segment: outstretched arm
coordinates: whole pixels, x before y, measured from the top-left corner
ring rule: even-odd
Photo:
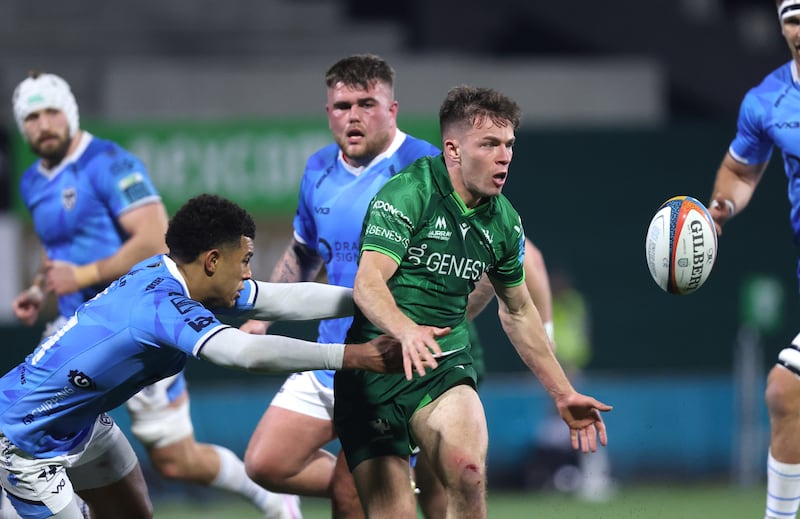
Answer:
[[[254,317],[271,321],[286,320],[301,320],[324,319],[352,316],[353,312],[353,291],[349,288],[313,282],[285,283],[276,283],[255,281],[258,289],[258,295],[255,302]]]
[[[522,359],[539,380],[554,401],[561,416],[570,429],[572,445],[575,449],[581,448],[584,452],[596,450],[598,435],[601,445],[607,445],[607,436],[605,426],[599,411],[608,411],[612,408],[591,397],[583,395],[575,391],[553,353],[539,314],[525,286],[506,287],[500,284],[494,284],[500,303],[499,314],[504,331]]]
[[[270,278],[270,282],[283,283],[310,281],[315,280],[319,274],[323,264],[322,260],[315,250],[293,238],[272,271]],[[247,321],[240,326],[241,330],[248,333],[265,334],[269,326],[269,320],[253,320]]]
[[[397,341],[386,336],[380,336],[366,343],[360,344],[321,344],[278,335],[256,335],[243,332],[235,328],[225,328],[210,337],[199,351],[199,357],[225,367],[240,369],[257,373],[291,372],[324,369],[359,369],[387,373],[396,373],[402,371],[402,361],[401,348]]]

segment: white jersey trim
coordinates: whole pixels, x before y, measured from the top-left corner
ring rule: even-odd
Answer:
[[[364,166],[356,167],[351,165],[344,160],[343,152],[340,149],[338,153],[338,159],[346,171],[347,171],[355,176],[360,176],[360,175],[385,158],[394,154],[404,142],[407,136],[405,133],[398,129],[397,129],[394,139],[388,148],[382,153],[377,156],[368,164]]]
[[[52,169],[48,169],[44,167],[42,162],[40,161],[38,165],[38,172],[50,180],[56,176],[68,166],[77,160],[85,151],[93,139],[93,137],[88,131],[81,130],[80,139],[75,150],[64,158],[61,162]]]
[[[187,297],[192,298],[190,293],[187,285],[175,262],[165,254],[162,254],[161,257],[170,273],[180,282],[183,287]]]

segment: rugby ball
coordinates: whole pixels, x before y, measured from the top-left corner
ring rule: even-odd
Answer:
[[[707,208],[695,198],[688,196],[677,196],[669,199],[660,206],[651,220],[646,238],[646,259],[649,270],[657,285],[667,293],[685,295],[696,291],[708,278],[715,262],[717,249],[717,239],[716,228]]]

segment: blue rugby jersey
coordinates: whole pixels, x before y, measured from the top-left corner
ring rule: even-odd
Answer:
[[[33,456],[45,457],[67,453],[88,434],[97,416],[119,406],[144,387],[178,372],[183,368],[189,355],[197,356],[208,338],[228,326],[218,320],[212,312],[191,298],[184,280],[173,261],[164,255],[157,255],[142,262],[79,308],[62,328],[42,341],[24,361],[0,378],[0,429],[17,446]],[[255,282],[247,280],[234,309],[226,309],[226,313],[238,314],[252,310],[257,292]]]
[[[365,168],[355,168],[345,163],[337,144],[332,144],[318,151],[309,158],[301,183],[297,213],[294,219],[294,234],[299,241],[316,250],[324,262],[329,283],[340,286],[353,287],[359,252],[359,241],[363,222],[370,200],[388,180],[406,166],[420,157],[439,154],[440,150],[431,144],[398,131],[395,139],[387,151],[377,157]],[[342,344],[353,318],[343,318],[320,321],[318,342]],[[333,371],[315,371],[316,378],[327,387],[333,387]]]
[[[746,164],[760,164],[769,161],[774,145],[780,149],[788,182],[788,196],[791,204],[790,217],[796,245],[800,245],[800,79],[792,60],[766,75],[760,84],[747,92],[741,104],[737,124],[737,133],[730,146],[729,152],[737,160]]]
[[[113,142],[94,137],[84,131],[77,149],[54,170],[46,171],[39,159],[23,173],[20,184],[21,197],[31,215],[34,227],[50,260],[61,260],[82,265],[113,255],[127,238],[124,232],[117,224],[117,220],[124,212],[161,199],[144,165],[139,159]],[[96,286],[58,297],[59,313],[65,317],[71,316],[80,304],[94,296],[104,286]]]

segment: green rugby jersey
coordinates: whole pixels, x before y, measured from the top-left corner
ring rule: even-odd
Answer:
[[[523,261],[524,233],[519,215],[505,196],[500,195],[473,209],[469,209],[455,192],[444,163],[443,156],[421,158],[408,166],[385,184],[372,200],[363,223],[360,251],[376,251],[389,255],[400,266],[388,284],[399,308],[417,324],[453,328],[453,333],[437,341],[444,352],[464,348],[468,343],[465,319],[468,295],[485,272],[508,287],[524,283]],[[361,342],[382,333],[356,308],[353,325],[348,336],[348,342]]]

